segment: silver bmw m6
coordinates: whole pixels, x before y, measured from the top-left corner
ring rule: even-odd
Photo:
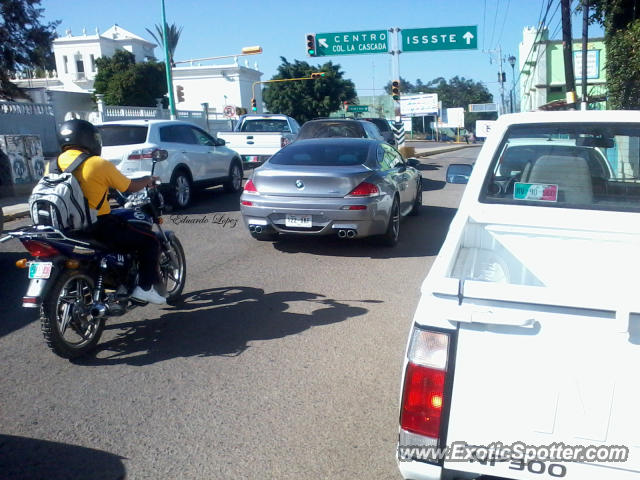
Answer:
[[[314,235],[335,235],[341,238],[378,236],[383,244],[394,246],[398,240],[401,217],[418,213],[422,203],[421,173],[415,168],[419,163],[415,158],[405,161],[397,150],[382,141],[356,138],[322,138],[297,141],[283,148],[253,173],[245,185],[241,198],[241,211],[245,223],[253,237],[259,240],[275,240],[279,234]]]

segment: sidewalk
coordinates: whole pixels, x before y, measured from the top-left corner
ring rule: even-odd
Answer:
[[[29,193],[23,195],[0,198],[0,203],[4,216],[4,222],[24,217],[29,215],[28,203]],[[416,148],[416,157],[421,158],[442,153],[450,152],[465,148],[481,147],[483,144],[454,144],[445,146],[422,147]],[[408,140],[407,145],[410,145],[412,142]]]

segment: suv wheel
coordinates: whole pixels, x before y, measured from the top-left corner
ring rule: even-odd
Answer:
[[[193,189],[191,180],[187,172],[183,170],[179,170],[172,175],[171,184],[171,200],[174,207],[180,209],[186,208],[191,203]]]
[[[228,193],[235,193],[241,190],[242,186],[243,173],[240,165],[237,160],[232,162],[229,172],[228,178],[223,184],[224,191]]]

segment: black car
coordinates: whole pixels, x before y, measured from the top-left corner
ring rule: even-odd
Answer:
[[[349,119],[317,119],[308,121],[301,126],[297,140],[316,138],[342,137],[351,138],[368,138],[377,140],[386,141],[375,124],[365,120]]]
[[[374,124],[377,126],[383,137],[388,144],[395,146],[396,142],[395,137],[389,123],[386,119],[382,118],[367,118],[365,120]]]

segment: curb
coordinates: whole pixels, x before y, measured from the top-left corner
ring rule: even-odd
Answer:
[[[438,154],[445,153],[468,148],[480,147],[482,146],[478,144],[474,145],[465,145],[467,144],[453,147],[447,147],[441,148],[419,153],[416,152],[415,156],[419,158],[426,157]]]
[[[24,209],[9,213],[4,213],[3,215],[3,219],[5,223],[9,221],[10,221],[29,216],[29,211],[28,209]]]

